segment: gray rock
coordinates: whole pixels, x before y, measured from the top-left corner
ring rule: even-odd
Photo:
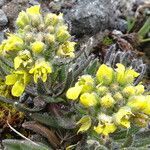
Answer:
[[[72,29],[72,33],[79,36],[85,34],[87,35],[99,32],[101,30],[108,28],[112,26],[112,22],[114,14],[111,4],[111,1],[109,0],[79,0],[77,4],[70,10],[69,10],[65,16],[67,20],[71,22]]]
[[[120,30],[121,32],[126,33],[128,26],[127,21],[123,19],[118,19],[116,25],[116,29]]]
[[[5,1],[4,0],[0,0],[0,7],[2,7],[4,5]]]
[[[124,22],[117,21],[118,16],[122,14],[120,12],[122,11],[123,13],[130,9],[132,6],[133,0],[127,0],[129,1],[123,0],[77,0],[77,2],[71,9],[67,11],[65,16],[69,23],[70,22],[72,33],[78,36],[94,34],[105,29],[113,29],[116,27],[116,23],[119,23],[119,28],[121,28],[124,30],[126,30],[122,28],[126,28],[126,23]],[[119,7],[121,4],[121,8]]]
[[[8,20],[6,15],[3,10],[0,9],[0,26],[5,26],[8,22]]]
[[[29,0],[29,4],[34,5],[40,5],[40,3],[38,1],[34,0]]]
[[[2,31],[0,31],[0,45],[4,39],[4,32]]]

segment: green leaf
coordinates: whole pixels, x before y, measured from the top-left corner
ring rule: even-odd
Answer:
[[[49,96],[42,96],[43,100],[47,102],[48,103],[53,103],[66,102],[65,100],[59,97],[58,98],[54,98]]]
[[[124,141],[126,137],[130,135],[135,134],[139,131],[139,127],[132,127],[128,130],[125,130],[127,129],[119,131],[112,134],[111,137],[114,138],[112,139],[117,141],[118,140],[124,139]]]
[[[53,149],[49,148],[46,146],[40,143],[35,144],[28,141],[22,140],[3,140],[3,142],[2,142],[4,146],[5,150],[51,150]]]
[[[128,32],[130,32],[134,26],[135,25],[136,19],[135,18],[127,17],[127,24]]]
[[[142,38],[144,38],[147,33],[149,32],[150,28],[150,16],[146,21],[142,27],[138,32],[138,35]]]
[[[37,121],[41,123],[49,126],[55,128],[71,129],[75,128],[75,123],[73,119],[68,117],[67,119],[67,117],[59,116],[53,116],[47,113],[41,114],[43,113],[32,113],[31,115],[31,119],[32,118]]]
[[[132,145],[132,146],[137,147],[144,147],[142,146],[146,147],[144,146],[150,146],[150,130],[144,130],[146,131],[142,131],[138,132],[135,136],[135,139]]]
[[[84,73],[87,74],[92,75],[96,74],[96,70],[97,71],[100,64],[98,60],[99,59],[95,59],[95,60],[90,62],[89,66],[85,69]]]
[[[29,116],[32,116],[30,117],[37,121],[43,124],[50,126],[54,128],[59,128],[59,125],[56,119],[54,118],[56,117],[51,116],[47,113],[33,113]]]

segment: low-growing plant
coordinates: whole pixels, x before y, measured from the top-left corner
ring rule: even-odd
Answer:
[[[138,85],[135,85],[135,80],[140,74],[131,67],[127,67],[120,63],[116,64],[114,68],[105,64],[100,64],[99,60],[91,53],[90,43],[81,51],[75,52],[75,42],[73,42],[73,37],[69,34],[67,25],[63,19],[62,13],[58,15],[51,13],[43,14],[39,6],[33,6],[20,13],[16,21],[17,29],[15,33],[9,33],[7,39],[3,41],[0,47],[1,73],[0,100],[4,103],[11,103],[11,107],[23,112],[26,117],[26,121],[22,125],[23,128],[31,130],[35,133],[31,139],[21,134],[12,127],[8,119],[6,119],[7,125],[15,132],[26,140],[3,140],[3,146],[7,149],[14,149],[19,150],[24,149],[38,149],[42,150],[55,149],[64,149],[68,150],[73,149],[124,149],[128,147],[132,148],[145,147],[150,144],[146,137],[140,132],[138,133],[139,129],[147,126],[149,120],[150,110],[150,96],[141,81]]]

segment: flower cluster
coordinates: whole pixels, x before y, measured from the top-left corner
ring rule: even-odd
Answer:
[[[13,96],[19,97],[23,92],[28,83],[33,79],[36,84],[40,78],[45,83],[49,74],[53,73],[53,63],[55,58],[71,58],[75,56],[74,52],[75,42],[71,42],[72,38],[68,31],[68,27],[64,22],[62,13],[58,15],[50,13],[43,15],[40,11],[40,6],[36,5],[29,8],[25,11],[20,12],[16,22],[17,29],[15,34],[8,34],[8,38],[2,42],[0,46],[0,50],[1,56],[5,57],[12,61],[14,65],[14,69],[11,74],[6,76],[6,85],[13,87],[11,91]]]
[[[75,105],[78,105],[86,111],[86,113],[76,124],[81,126],[78,132],[88,131],[88,129],[92,129],[98,133],[106,136],[114,132],[118,129],[125,128],[131,128],[132,123],[137,125],[142,126],[146,125],[150,114],[150,96],[145,92],[144,87],[141,83],[135,86],[134,83],[135,78],[139,76],[139,74],[131,68],[127,68],[122,64],[116,64],[117,68],[113,69],[103,63],[99,68],[97,72],[95,78],[90,75],[85,75],[81,76],[75,86],[68,89],[66,95],[69,100],[73,100],[75,103]]]

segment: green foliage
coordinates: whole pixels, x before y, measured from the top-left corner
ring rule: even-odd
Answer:
[[[28,149],[33,150],[53,150],[51,148],[46,146],[41,143],[35,143],[35,144],[28,141],[25,141],[21,140],[23,141],[17,140],[5,140],[4,139],[3,144],[6,150],[30,150]]]

